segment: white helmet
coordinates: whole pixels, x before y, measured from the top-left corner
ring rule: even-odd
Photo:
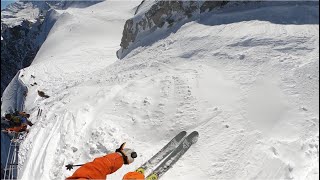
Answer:
[[[121,148],[116,149],[116,152],[120,153],[122,155],[124,162],[124,164],[128,164],[132,163],[137,156],[137,153],[133,150],[128,148],[124,148],[125,144],[124,142],[120,147]]]

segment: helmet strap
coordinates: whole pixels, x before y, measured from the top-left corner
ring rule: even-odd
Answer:
[[[128,159],[128,158],[122,150],[123,150],[125,143],[123,143],[118,149],[117,148],[115,152],[119,152],[122,156],[123,158],[124,164],[129,164]]]

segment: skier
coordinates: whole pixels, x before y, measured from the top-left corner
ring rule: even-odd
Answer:
[[[13,114],[6,114],[5,116],[5,120],[8,121],[11,127],[20,126],[24,123],[30,126],[34,125],[33,124],[30,120],[27,119],[30,118],[30,114],[28,114],[24,112],[17,112]]]
[[[11,127],[16,126],[20,126],[21,124],[21,118],[18,116],[14,116],[10,114],[5,114],[5,120],[8,121]]]
[[[19,115],[22,119],[23,117],[25,122],[26,120],[26,123],[30,126],[34,125],[33,124],[30,120],[27,119],[30,118],[30,114],[28,114],[25,112],[18,112]]]
[[[6,132],[21,132],[25,131],[29,132],[27,130],[27,125],[29,124],[27,118],[22,116],[15,116],[10,114],[6,114],[5,117],[5,119],[9,122],[11,127],[10,128],[6,128],[6,129],[1,131]]]
[[[27,125],[25,124],[20,125],[22,126],[11,127],[13,128],[7,128],[4,130],[1,131],[4,132],[9,132],[7,133],[13,132],[17,132],[15,133],[26,131],[28,133]]]
[[[75,171],[73,175],[67,178],[68,179],[106,179],[106,176],[113,173],[122,167],[123,163],[127,165],[132,163],[137,156],[137,153],[133,151],[134,150],[128,148],[124,148],[125,143],[124,143],[117,149],[116,149],[115,153],[108,154],[102,157],[96,158],[91,162],[89,162],[85,164],[81,167]],[[123,178],[123,180],[144,180],[144,177],[145,178],[143,174],[139,172],[128,172]],[[73,165],[66,165],[67,169],[70,170],[72,169]]]

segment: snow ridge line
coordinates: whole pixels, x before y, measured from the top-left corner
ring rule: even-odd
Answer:
[[[19,78],[18,77],[18,81],[23,88],[24,86],[25,90],[23,96],[23,100],[21,102],[20,106],[20,110],[19,111],[23,111],[25,107],[25,102],[28,91],[28,88],[23,81]],[[22,71],[19,71],[19,77],[22,77],[20,76],[21,72]],[[18,110],[18,108],[16,109]]]
[[[18,72],[16,76],[17,84],[15,84],[17,87],[11,91],[17,91],[15,92],[11,92],[12,96],[7,100],[13,99],[14,97],[15,101],[9,101],[11,105],[10,104],[11,109],[7,108],[5,112],[8,113],[8,112],[12,112],[12,110],[17,111],[23,111],[25,107],[25,103],[26,97],[28,90],[27,86],[25,84],[20,78],[22,74],[22,70],[18,71]],[[11,141],[15,138],[19,138],[19,134],[17,137],[15,136],[12,137],[7,135],[5,137],[9,138],[10,139],[10,143],[8,149],[8,153],[6,156],[7,162],[6,160],[5,169],[5,179],[7,174],[9,175],[9,179],[15,179],[17,178],[18,170],[18,164],[19,160],[18,157],[19,151],[19,147],[20,143],[15,142]],[[22,141],[25,137],[24,135]],[[7,173],[8,168],[9,172]],[[10,147],[14,146],[14,148]],[[11,154],[11,159],[10,156],[10,155]],[[10,159],[10,163],[9,160],[10,158],[11,160]],[[21,95],[22,92],[22,97]],[[0,157],[3,158],[5,157]]]

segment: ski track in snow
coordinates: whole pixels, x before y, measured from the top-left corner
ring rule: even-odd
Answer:
[[[123,4],[111,1],[99,3],[87,8],[66,10],[57,22],[37,55],[33,64],[24,70],[22,79],[27,85],[29,90],[25,105],[35,124],[20,148],[19,161],[19,178],[24,179],[63,179],[74,172],[65,170],[65,165],[69,163],[79,164],[90,161],[97,157],[113,151],[123,142],[138,152],[138,157],[132,165],[124,166],[114,174],[110,175],[107,179],[119,179],[128,171],[134,170],[154,154],[175,135],[182,130],[190,132],[197,130],[200,135],[198,142],[164,175],[164,179],[318,179],[319,145],[319,110],[319,54],[319,24],[274,24],[267,21],[250,20],[212,26],[195,22],[190,22],[182,26],[177,32],[146,47],[137,48],[121,61],[116,61],[115,53],[118,48],[124,22],[127,18],[131,17],[138,2]],[[45,100],[37,96],[37,90],[43,91],[51,97]],[[43,110],[42,115],[37,119],[38,108]],[[33,82],[37,82],[37,86],[30,86]],[[260,11],[253,11],[253,16]],[[116,25],[118,29],[112,30]]]

